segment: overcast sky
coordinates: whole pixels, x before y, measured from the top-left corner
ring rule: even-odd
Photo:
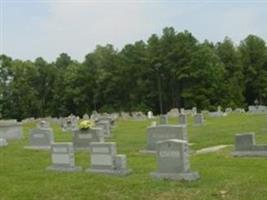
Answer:
[[[193,1],[165,0],[152,1],[146,0],[59,0],[0,0],[1,9],[0,10],[1,23],[0,30],[1,34],[0,45],[0,54],[3,53],[14,58],[27,59],[34,59],[40,56],[49,61],[53,61],[60,53],[65,52],[69,54],[73,59],[82,60],[86,54],[94,50],[95,46],[98,44],[104,45],[110,43],[119,49],[128,43],[132,43],[138,40],[147,40],[152,33],[161,34],[163,28],[167,26],[172,26],[178,31],[188,30],[200,41],[207,39],[214,42],[222,41],[227,35],[237,44],[249,34],[255,34],[261,37],[267,41],[267,0],[242,1],[234,0]]]

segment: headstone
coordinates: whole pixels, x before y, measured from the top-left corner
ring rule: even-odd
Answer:
[[[192,109],[192,116],[196,115],[197,113],[197,109],[198,108],[194,107]]]
[[[267,144],[256,144],[255,139],[255,134],[253,133],[247,133],[243,134],[236,134],[235,139],[235,149],[232,155],[237,156],[267,156]]]
[[[167,114],[168,117],[177,117],[179,114],[179,110],[176,108],[174,108],[170,110]]]
[[[187,123],[187,115],[183,114],[180,114],[179,117],[179,124],[186,125]]]
[[[102,128],[103,130],[104,137],[111,137],[111,125],[109,121],[99,121],[97,122],[96,123],[96,127]]]
[[[91,167],[85,171],[89,172],[100,173],[117,175],[121,175],[121,176],[129,174],[131,170],[127,170],[127,159],[125,155],[117,155],[116,144],[117,143],[112,142],[106,143],[92,142],[90,145],[91,163]]]
[[[153,112],[152,111],[148,111],[147,116],[148,119],[152,119],[153,117]]]
[[[47,166],[47,170],[63,171],[70,172],[81,171],[81,167],[75,166],[75,161],[73,144],[71,143],[52,143],[51,148],[51,155],[52,165],[48,167]]]
[[[54,141],[54,137],[52,129],[48,128],[35,128],[30,130],[29,139],[29,146],[25,146],[26,149],[40,149],[49,150],[51,146],[51,145]]]
[[[201,113],[197,113],[194,117],[195,126],[196,125],[203,125],[204,121],[204,115]]]
[[[228,107],[230,108],[226,108],[225,111],[227,113],[231,113],[233,111],[232,108]]]
[[[245,109],[241,108],[237,108],[233,111],[236,113],[245,113]]]
[[[1,120],[0,123],[0,138],[3,138],[7,140],[14,140],[21,139],[23,135],[22,134],[22,130],[21,123],[18,123],[17,120]]]
[[[129,113],[125,112],[121,112],[120,115],[123,120],[127,120],[131,118]]]
[[[50,128],[50,126],[49,122],[44,120],[40,120],[37,125],[38,128]]]
[[[89,120],[90,118],[88,114],[84,114],[83,116],[83,120]]]
[[[187,140],[187,129],[185,125],[159,125],[155,126],[150,126],[147,130],[147,143],[146,150],[142,151],[145,153],[147,152],[147,153],[151,152],[152,153],[156,151],[156,146],[157,142],[164,140],[171,139],[176,139]]]
[[[166,115],[160,115],[159,118],[159,124],[168,124],[168,116]]]
[[[8,145],[8,143],[6,139],[2,138],[0,138],[0,147],[4,147]]]
[[[72,115],[70,116],[62,119],[62,125],[61,123],[62,131],[64,132],[69,131],[73,131],[73,130],[77,129],[78,125],[78,121],[76,117]]]
[[[72,139],[75,151],[76,150],[89,150],[90,144],[90,143],[95,142],[103,142],[104,140],[104,134],[102,128],[97,128],[91,128],[87,130],[78,130],[73,131],[73,139]]]
[[[111,126],[114,126],[115,122],[112,118],[108,117],[101,117],[96,120],[95,121],[96,123],[103,122],[109,122]]]
[[[162,179],[181,180],[191,181],[195,180],[199,178],[199,174],[196,172],[191,172],[190,170],[189,155],[189,150],[187,141],[183,140],[171,139],[172,140],[167,140],[161,141],[157,143],[157,171],[152,173],[151,172],[151,176],[158,179]]]

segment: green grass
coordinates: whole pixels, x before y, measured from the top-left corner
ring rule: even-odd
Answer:
[[[201,176],[200,180],[193,182],[160,181],[152,179],[148,174],[156,169],[156,161],[154,156],[138,153],[146,146],[146,127],[150,124],[150,120],[144,121],[122,121],[121,119],[113,130],[113,136],[110,141],[116,141],[118,152],[126,154],[128,158],[128,167],[132,169],[133,173],[127,177],[118,177],[96,174],[82,172],[74,173],[68,173],[45,171],[46,167],[50,164],[50,153],[45,151],[24,150],[22,147],[28,143],[28,135],[29,129],[35,126],[35,124],[28,124],[24,125],[24,139],[20,141],[16,141],[10,142],[8,147],[0,149],[0,200],[18,199],[19,200],[29,200],[33,199],[40,200],[73,199],[82,200],[95,199],[100,200],[104,199],[113,200],[141,199],[156,200],[176,199],[183,200],[206,200],[210,199],[245,200],[262,200],[267,199],[267,158],[233,158],[230,154],[234,147],[231,146],[219,152],[202,155],[196,155],[194,154],[190,157],[192,170],[199,172]],[[267,115],[232,114],[223,118],[207,118],[205,125],[197,127],[192,126],[192,120],[190,117],[188,129],[190,143],[195,143],[190,148],[195,150],[210,146],[225,144],[233,144],[234,138],[234,134],[238,133],[254,131],[256,134],[257,143],[267,143]],[[89,154],[85,152],[78,152],[76,155],[76,165],[81,166],[84,168],[89,168]],[[71,141],[70,134],[62,133],[58,126],[54,126],[55,138],[57,142],[66,141]],[[175,124],[178,119],[171,119],[170,123]]]

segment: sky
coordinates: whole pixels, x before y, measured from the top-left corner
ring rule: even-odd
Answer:
[[[74,59],[82,61],[85,55],[93,51],[97,45],[113,44],[116,49],[120,50],[126,44],[141,40],[146,41],[153,33],[161,35],[163,27],[173,26],[177,32],[187,30],[193,34],[200,42],[206,39],[213,42],[222,41],[227,35],[237,44],[250,34],[255,34],[262,38],[267,42],[267,0],[187,0],[83,0],[0,0],[0,54],[5,54],[12,57],[25,60],[33,60],[38,57],[42,57],[49,61],[53,61],[63,52],[68,54]]]

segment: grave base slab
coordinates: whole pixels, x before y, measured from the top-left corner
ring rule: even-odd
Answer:
[[[45,169],[49,171],[54,171],[69,172],[77,172],[82,171],[82,168],[78,166],[72,167],[67,167],[52,165],[48,167]]]
[[[193,181],[199,179],[200,177],[198,172],[179,173],[165,173],[153,172],[149,174],[151,175],[150,176],[154,177],[152,178],[161,179],[176,180],[180,181],[178,180]]]
[[[52,148],[49,146],[24,146],[24,149],[37,150],[49,150]]]
[[[95,169],[89,168],[85,170],[85,172],[98,173],[110,175],[121,176],[125,176],[129,175],[132,171],[131,169],[119,170],[115,170],[99,169]]]
[[[233,154],[232,155],[236,157],[254,157],[252,156],[259,157],[267,157],[267,151],[235,151],[231,153]]]

